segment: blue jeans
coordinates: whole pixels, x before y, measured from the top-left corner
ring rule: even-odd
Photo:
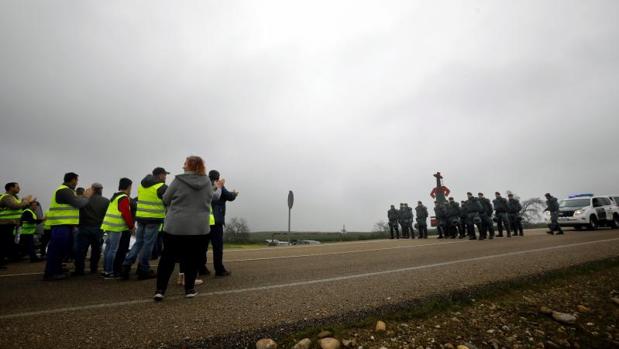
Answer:
[[[53,226],[51,230],[51,238],[49,243],[45,271],[45,276],[50,276],[62,274],[62,262],[68,255],[70,248],[69,242],[72,237],[73,226],[63,225],[58,226]]]
[[[104,272],[110,274],[114,273],[114,260],[118,250],[119,244],[122,234],[122,232],[107,232],[106,246],[104,252]]]
[[[138,272],[147,272],[151,269],[149,263],[156,239],[157,241],[160,224],[147,224],[137,223],[136,236],[136,241],[127,255],[123,263],[123,267],[130,267],[139,257],[138,268]]]

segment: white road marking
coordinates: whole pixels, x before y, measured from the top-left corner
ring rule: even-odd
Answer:
[[[556,250],[609,242],[619,241],[619,238],[608,239],[566,244],[527,250],[516,251],[498,254],[456,260],[388,270],[335,277],[280,284],[262,286],[247,288],[200,293],[197,297],[204,297],[218,295],[225,295],[252,292],[285,288],[349,280],[412,271],[465,263],[512,256]],[[153,303],[152,299],[140,299],[140,300],[106,303],[44,310],[1,315],[0,320],[10,319],[53,314],[96,309],[116,307],[126,305]],[[182,296],[166,297],[172,299],[182,298]]]
[[[238,259],[224,260],[224,262],[245,262],[258,261],[282,259],[299,258],[319,256],[340,255],[359,253],[374,252],[389,250],[413,248],[440,245],[469,242],[469,240],[462,240],[458,241],[447,241],[418,245],[398,246],[372,249],[358,250],[353,250],[334,252],[307,254],[283,256],[261,257],[242,259]],[[42,272],[33,272],[31,273],[21,273],[0,275],[0,278],[7,277],[29,276],[36,275],[42,275]],[[152,267],[157,267],[157,264],[151,264]]]

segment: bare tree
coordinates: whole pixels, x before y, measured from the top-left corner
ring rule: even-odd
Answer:
[[[373,228],[373,232],[388,233],[389,233],[389,225],[384,221],[382,220],[376,223],[375,224]]]
[[[522,209],[520,213],[524,223],[538,223],[542,221],[542,215],[545,204],[543,200],[539,198],[532,198],[525,200],[521,203]]]
[[[248,226],[247,222],[244,218],[232,217],[225,227],[225,235],[224,240],[227,242],[248,242],[250,230]]]

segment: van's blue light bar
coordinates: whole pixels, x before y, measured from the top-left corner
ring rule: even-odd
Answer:
[[[572,194],[567,197],[570,198],[588,197],[592,197],[595,195],[592,193],[581,193],[579,194]]]

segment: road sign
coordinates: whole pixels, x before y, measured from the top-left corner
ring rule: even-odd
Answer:
[[[288,198],[288,206],[290,210],[293,206],[294,200],[294,195],[292,191],[289,191]]]

